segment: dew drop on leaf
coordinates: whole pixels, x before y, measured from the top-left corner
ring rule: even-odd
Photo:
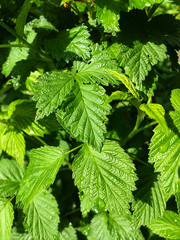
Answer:
[[[162,153],[166,152],[169,146],[169,141],[167,141],[164,145],[160,147],[160,151],[158,152]]]
[[[99,197],[98,204],[99,208],[101,209],[105,207],[105,202],[101,199]]]

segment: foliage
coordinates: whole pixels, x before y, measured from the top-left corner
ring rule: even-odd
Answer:
[[[180,160],[180,93],[179,82],[180,70],[178,56],[180,45],[180,18],[178,6],[179,1],[161,0],[69,0],[44,0],[7,1],[2,0],[0,4],[1,55],[0,92],[0,240],[67,240],[72,239],[105,240],[180,239],[180,182],[179,178]]]

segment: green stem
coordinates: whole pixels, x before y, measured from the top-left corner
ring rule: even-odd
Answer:
[[[0,48],[6,48],[19,47],[23,47],[30,48],[24,44],[25,45],[21,44],[2,44],[1,43]]]
[[[37,136],[32,136],[39,141],[41,143],[43,144],[41,145],[47,146],[48,144],[40,138]]]
[[[66,155],[71,153],[72,152],[73,152],[78,149],[82,147],[84,144],[82,144],[78,146],[65,153]]]
[[[138,157],[132,154],[129,154],[131,157],[132,158],[136,161],[150,168],[151,168],[151,165],[145,162],[138,158],[136,158]]]
[[[64,167],[66,168],[60,168],[59,172],[60,171],[69,171],[73,170],[68,167]]]
[[[6,85],[5,83],[0,91],[0,96],[1,96],[10,89],[12,88],[12,85],[10,85],[6,83]]]
[[[80,211],[80,208],[76,208],[78,209],[75,209],[65,214],[64,216],[67,216],[75,213]]]
[[[72,170],[72,164],[68,161],[64,159],[64,161],[66,164],[67,166],[68,164],[69,170]]]
[[[29,43],[22,37],[18,34],[11,28],[1,20],[0,21],[0,25],[4,28],[9,32],[23,43],[29,48],[31,49],[43,58],[47,60],[48,61],[52,62],[52,61],[51,57],[50,59],[48,55],[41,51],[40,51],[33,46],[33,45]]]

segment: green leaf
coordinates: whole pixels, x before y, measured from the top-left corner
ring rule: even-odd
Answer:
[[[15,159],[20,166],[23,167],[24,163],[25,145],[25,141],[23,135],[18,129],[17,127],[11,124],[6,124],[0,123],[0,148]]]
[[[29,164],[24,177],[20,185],[20,189],[17,196],[17,202],[21,201],[26,205],[28,205],[34,198],[37,195],[45,189],[49,187],[54,181],[57,173],[64,159],[64,155],[61,149],[57,147],[56,147],[47,146],[36,149],[31,150],[30,158],[30,164]]]
[[[121,60],[120,65],[125,68],[125,73],[139,86],[146,77],[148,73],[152,68],[152,66],[156,64],[160,61],[162,61],[167,58],[166,51],[166,46],[163,44],[159,44],[159,45],[152,42],[142,43],[138,41],[134,41],[132,46],[134,47],[130,48],[128,46],[124,45],[121,46],[121,51],[120,56]]]
[[[116,142],[106,141],[102,149],[102,152],[100,153],[95,150],[87,145],[84,145],[83,147],[76,156],[73,165],[73,176],[75,179],[75,184],[78,188],[80,193],[81,209],[84,215],[94,206],[98,203],[100,208],[105,206],[109,211],[116,212],[121,215],[129,214],[129,204],[133,199],[131,191],[135,190],[135,185],[134,181],[137,179],[134,170],[134,166],[128,155],[124,151]]]
[[[56,120],[57,119],[53,119],[53,116],[49,116],[49,117],[42,120],[36,121],[34,121],[36,113],[35,104],[35,103],[29,100],[19,100],[21,99],[14,101],[9,105],[8,112],[9,118],[13,119],[15,125],[16,125],[18,129],[20,129],[29,135],[42,136],[46,133],[47,134],[54,130],[57,126],[58,124]]]
[[[2,72],[6,77],[9,76],[13,69],[17,63],[28,58],[29,54],[29,48],[21,47],[14,47],[12,48],[11,49],[9,55],[7,59],[3,65],[2,68]],[[34,40],[36,36],[36,33],[33,31],[31,26],[30,25],[26,25],[24,30],[26,37],[27,42],[32,43]],[[18,39],[12,42],[10,43],[12,44],[19,44],[19,40]]]
[[[66,73],[60,72],[51,72],[53,73],[48,73],[44,74],[38,79],[38,83],[34,85],[35,90],[35,94],[33,98],[37,102],[36,107],[40,110],[40,114],[38,118],[42,118],[46,115],[47,116],[51,113],[52,113],[54,109],[61,105],[65,98],[70,92],[74,84],[74,80],[72,75]]]
[[[130,7],[135,8],[142,9],[146,6],[148,6],[159,3],[163,2],[163,0],[139,0],[141,1],[137,0],[130,0],[129,3]]]
[[[104,123],[107,118],[106,116],[108,112],[106,108],[103,108],[104,101],[106,100],[105,89],[95,84],[80,84],[76,83],[74,86],[68,99],[63,105],[61,109],[57,111],[57,117],[59,121],[66,131],[70,133],[76,140],[84,142],[98,149],[100,149],[104,140],[104,134],[106,131],[105,123]],[[108,108],[109,110],[109,105]]]
[[[169,211],[165,211],[164,214],[164,216],[159,218],[152,222],[151,227],[150,227],[152,231],[161,237],[163,237],[166,239],[173,239],[177,240],[180,239],[180,216],[175,213],[176,212]]]
[[[131,93],[135,98],[139,99],[139,95],[138,92],[137,92],[135,87],[131,80],[124,75],[125,74],[119,73],[116,71],[109,69],[105,69],[106,71],[110,73],[114,76],[118,78],[126,87]]]
[[[120,9],[121,7],[120,2],[114,1],[115,0],[110,1],[106,0],[95,0],[94,3],[96,12],[97,20],[98,18],[98,22],[100,25],[101,23],[104,28],[105,32],[111,33],[118,32],[120,31],[118,22],[120,18]]]
[[[139,172],[138,177],[140,178],[137,182],[137,190],[134,195],[135,199],[135,200],[132,205],[132,209],[134,210],[133,217],[134,215],[134,224],[138,227],[142,225],[144,226],[148,226],[151,224],[152,220],[158,217],[163,215],[164,210],[166,206],[165,198],[165,194],[162,188],[162,185],[159,179],[158,173],[154,173],[152,168],[142,168]]]
[[[22,170],[14,160],[3,159],[1,160],[0,161],[0,196],[3,197],[7,197],[12,196],[16,194],[19,188],[20,182],[23,177],[23,172]]]
[[[10,240],[32,240],[32,236],[30,234],[24,233],[12,232],[11,235]]]
[[[175,198],[176,202],[179,215],[180,215],[180,192],[178,192],[175,194]]]
[[[161,177],[162,185],[166,192],[168,198],[173,194],[174,194],[179,191],[180,191],[179,172],[180,162],[180,140],[179,136],[180,126],[180,116],[179,112],[170,112],[170,116],[171,118],[168,122],[169,132],[165,135],[164,130],[161,125],[157,126],[154,130],[154,134],[151,140],[149,156],[149,161],[150,163],[154,163],[155,171],[161,173]]]
[[[65,227],[64,228],[59,234],[59,236],[58,240],[78,240],[75,228],[73,228],[72,224],[69,224],[69,226]]]
[[[31,23],[33,28],[40,28],[50,30],[59,31],[56,29],[57,28],[53,26],[51,22],[48,21],[45,17],[46,16],[41,15],[43,16],[38,17],[40,18],[38,20],[37,18],[32,21]]]
[[[180,89],[174,89],[173,91],[172,89],[171,98],[171,100],[170,98],[172,105],[176,111],[180,111]]]
[[[142,240],[144,239],[140,231],[136,229],[135,228],[132,221],[130,216],[125,216],[127,217],[117,215],[116,213],[111,213],[109,214],[101,212],[103,213],[98,213],[92,220],[90,225],[90,229],[88,235],[88,240],[111,240],[120,239],[125,240],[129,239],[134,240]]]
[[[65,61],[73,60],[71,59],[82,57],[80,58],[87,59],[90,57],[90,53],[89,48],[90,42],[89,37],[90,35],[87,29],[87,27],[82,25],[71,29],[64,30],[60,32],[57,38],[54,38],[49,40],[45,40],[45,46],[47,51],[51,53],[53,57],[59,61],[60,61],[62,57]]]
[[[14,215],[13,206],[11,202],[8,199],[2,198],[0,200],[0,239],[5,240],[6,240],[10,239],[11,229],[13,223]]]
[[[59,215],[59,211],[57,202],[53,195],[51,194],[47,191],[43,191],[38,195],[34,198],[28,206],[24,208],[25,220],[25,225],[28,231],[34,239],[42,240],[46,239],[47,240],[57,239],[58,231]]]
[[[89,62],[75,61],[73,65],[73,72],[76,79],[83,83],[98,83],[107,86],[110,84],[114,86],[115,85],[119,85],[120,81],[117,77],[108,72],[103,68],[106,68],[117,69],[117,65],[116,61],[111,59],[110,55],[109,55],[105,52],[101,52],[99,53],[94,54],[94,55]],[[98,52],[98,48],[96,51]]]
[[[165,115],[165,111],[162,105],[153,103],[149,103],[145,104],[141,104],[139,108],[139,109],[143,111],[151,118],[155,120],[161,125],[165,132],[168,132],[168,128],[164,115]]]

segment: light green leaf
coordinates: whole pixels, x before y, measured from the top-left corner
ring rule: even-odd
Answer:
[[[139,86],[146,77],[148,73],[152,68],[152,66],[156,64],[160,61],[162,61],[167,58],[166,52],[167,50],[165,45],[163,44],[158,45],[152,42],[148,42],[144,44],[138,41],[136,41],[132,43],[135,45],[131,48],[127,47],[129,46],[122,45],[121,47],[121,51],[120,56],[121,60],[120,65],[125,68],[125,73]]]
[[[46,133],[47,134],[52,131],[57,127],[58,123],[55,118],[56,117],[50,116],[42,120],[36,121],[35,120],[36,111],[35,107],[35,103],[29,100],[19,100],[21,99],[14,101],[9,105],[8,112],[9,118],[13,119],[14,122],[17,127],[29,135],[42,136]]]
[[[0,123],[0,145],[1,149],[14,158],[21,167],[23,167],[24,163],[25,145],[25,141],[22,133],[16,127],[16,126],[10,124],[6,125],[7,124]]]
[[[61,105],[65,98],[70,92],[74,84],[74,80],[72,75],[66,73],[60,72],[51,72],[53,73],[48,73],[44,74],[38,79],[38,83],[34,85],[35,90],[35,94],[33,98],[37,102],[36,107],[40,110],[40,114],[38,118],[42,118],[46,115],[47,116],[51,113],[52,113],[54,109]]]
[[[154,4],[163,2],[163,0],[130,0],[129,3],[130,7],[135,8],[142,9],[146,6],[150,6]]]
[[[139,172],[138,177],[140,178],[137,182],[137,190],[134,195],[135,199],[132,205],[132,209],[134,210],[133,217],[134,215],[133,223],[138,227],[142,225],[144,226],[148,226],[151,224],[152,220],[158,217],[163,215],[164,210],[166,206],[165,198],[165,194],[163,190],[162,185],[159,179],[158,173],[154,173],[152,168],[142,168]]]
[[[11,202],[8,199],[2,198],[0,200],[0,239],[5,240],[6,240],[10,239],[11,229],[13,223],[14,215],[13,206]]]
[[[149,161],[150,163],[154,163],[155,171],[161,173],[161,177],[162,185],[166,192],[168,198],[173,194],[174,194],[179,191],[180,191],[179,172],[180,164],[180,140],[179,136],[180,126],[180,116],[179,112],[170,112],[170,116],[171,118],[168,122],[169,132],[165,135],[164,130],[161,125],[157,126],[154,130],[154,134],[151,140],[149,157]]]
[[[161,237],[163,237],[166,239],[172,239],[179,240],[180,238],[180,216],[175,213],[176,212],[169,211],[165,211],[163,217],[160,217],[154,221],[153,222],[150,227],[152,231]]]
[[[31,235],[26,233],[24,233],[12,232],[10,238],[10,240],[33,240]]]
[[[120,18],[120,10],[125,9],[126,9],[127,5],[127,2],[124,0],[110,0],[112,1],[106,0],[95,0],[94,3],[95,8],[96,12],[96,16],[99,24],[102,24],[103,28],[104,26],[104,31],[106,32],[115,34],[115,32],[119,32],[120,31],[119,26],[119,22],[118,22]]]
[[[53,195],[51,194],[47,191],[43,191],[38,195],[34,198],[28,206],[24,208],[25,220],[25,225],[29,233],[32,235],[33,239],[44,240],[48,240],[57,239],[58,231],[59,215],[59,211],[57,202]]]
[[[134,240],[142,240],[144,239],[140,231],[136,229],[135,228],[132,221],[130,216],[125,216],[127,217],[117,215],[116,213],[105,213],[101,212],[103,213],[98,213],[92,220],[90,225],[90,229],[88,235],[88,240],[111,240],[120,239],[125,240],[129,239]]]
[[[12,196],[16,194],[19,188],[20,182],[23,177],[23,172],[22,170],[14,160],[3,159],[1,160],[0,161],[0,196],[5,197],[7,197]]]
[[[102,152],[100,153],[95,150],[87,145],[84,145],[83,147],[76,156],[73,165],[73,176],[75,179],[75,184],[78,188],[80,193],[81,209],[84,215],[89,212],[92,207],[98,204],[100,208],[105,207],[110,211],[116,212],[121,215],[129,214],[129,204],[133,199],[131,191],[135,190],[135,185],[134,181],[137,179],[134,170],[134,166],[128,155],[124,151],[116,142],[106,141],[102,149]]]
[[[64,228],[59,234],[59,236],[58,240],[78,240],[75,228],[73,228],[72,224],[69,224],[69,226],[65,227]]]
[[[76,140],[84,142],[98,149],[100,149],[104,140],[104,133],[106,132],[106,128],[104,123],[107,118],[106,116],[108,112],[106,108],[103,108],[104,101],[106,100],[105,89],[95,84],[80,84],[76,83],[74,86],[68,99],[63,105],[61,109],[57,111],[57,117],[59,121],[66,131],[70,133]],[[109,105],[108,108],[109,110]]]
[[[36,149],[31,150],[30,158],[30,163],[27,168],[25,175],[20,185],[20,189],[17,196],[17,202],[21,201],[26,205],[28,205],[34,198],[37,195],[45,189],[49,187],[54,181],[57,173],[64,159],[64,155],[61,149],[57,147],[56,147],[47,146]]]
[[[176,202],[179,215],[180,215],[180,191],[175,194],[175,198]]]
[[[143,111],[151,118],[155,120],[161,125],[165,132],[168,132],[168,128],[164,115],[165,115],[165,111],[162,105],[153,103],[149,103],[145,104],[141,104],[139,108],[139,109]]]
[[[172,89],[171,98],[171,100],[170,98],[172,105],[176,111],[180,111],[180,89],[174,89],[173,91]]]
[[[3,65],[2,68],[2,72],[6,77],[9,76],[14,67],[15,67],[16,63],[22,61],[20,60],[25,60],[28,58],[29,52],[29,48],[21,47],[14,47],[12,48],[11,49],[9,55],[7,59]],[[32,43],[34,40],[36,36],[36,35],[35,31],[33,31],[31,26],[30,25],[26,25],[24,29],[24,30],[26,37],[27,42]],[[19,40],[18,39],[12,42],[10,43],[12,44],[19,44]]]
[[[51,22],[48,21],[45,17],[46,16],[41,15],[43,16],[38,17],[40,18],[38,20],[37,18],[32,21],[31,23],[33,28],[41,28],[49,30],[59,31],[56,29],[57,28],[53,26]]]
[[[135,98],[139,99],[139,95],[135,88],[135,87],[131,80],[128,78],[123,74],[121,73],[117,73],[119,72],[109,69],[105,69],[106,71],[110,73],[114,76],[118,78],[126,87],[131,93]]]
[[[89,37],[90,35],[87,29],[87,27],[82,25],[71,29],[64,30],[60,32],[57,38],[54,38],[49,40],[45,40],[45,44],[46,50],[50,52],[54,58],[60,61],[62,57],[65,61],[73,60],[72,59],[80,57],[84,59],[88,59],[90,56],[90,47],[89,49],[90,42]]]

